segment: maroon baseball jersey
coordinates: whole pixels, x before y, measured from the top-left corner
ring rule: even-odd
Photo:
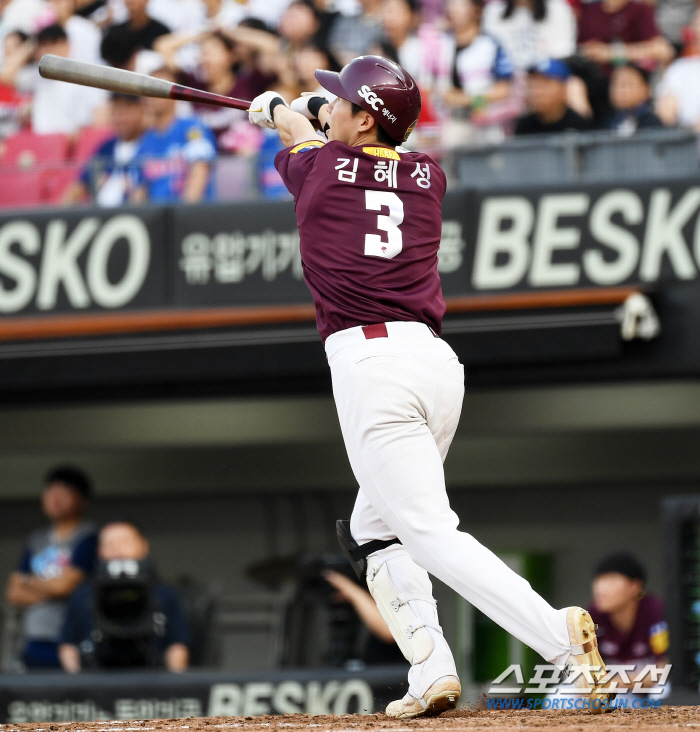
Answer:
[[[668,628],[666,623],[663,604],[660,599],[646,594],[639,602],[634,625],[629,633],[623,635],[612,623],[608,614],[599,612],[594,605],[588,609],[592,618],[598,626],[596,633],[603,658],[607,664],[652,664],[666,654],[669,646]]]
[[[324,142],[313,140],[286,149],[277,154],[275,164],[286,186],[295,198],[304,276],[315,302],[318,328],[323,340],[336,331],[356,326],[392,321],[419,321],[431,326],[439,335],[445,308],[437,266],[437,256],[441,235],[441,206],[446,187],[445,173],[428,155],[373,145],[351,147],[339,141]]]

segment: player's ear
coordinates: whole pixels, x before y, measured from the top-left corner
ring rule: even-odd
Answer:
[[[368,112],[364,112],[360,124],[360,132],[369,132],[375,124],[374,118]]]

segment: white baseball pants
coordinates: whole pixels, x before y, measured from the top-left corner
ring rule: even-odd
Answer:
[[[361,326],[331,334],[325,345],[331,371],[334,396],[344,441],[352,468],[360,488],[351,520],[351,533],[359,545],[374,539],[399,538],[415,569],[414,580],[425,586],[426,570],[448,585],[489,617],[548,661],[563,667],[570,653],[565,610],[555,610],[522,578],[470,535],[457,530],[459,519],[449,505],[442,465],[457,428],[464,394],[464,370],[453,350],[426,326],[415,322],[390,322],[386,324],[388,336],[367,339]],[[409,676],[409,694],[420,698],[439,677],[455,674],[454,660],[441,634],[431,631],[437,650],[423,663],[412,667]],[[400,592],[402,576],[409,582],[406,560],[391,573]]]

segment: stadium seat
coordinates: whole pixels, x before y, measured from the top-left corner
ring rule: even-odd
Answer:
[[[38,205],[42,200],[41,171],[7,170],[0,169],[0,207],[6,208],[10,207]]]
[[[15,166],[25,169],[41,163],[59,163],[67,160],[70,144],[70,138],[66,135],[57,133],[42,135],[23,131],[8,137],[5,141],[5,147],[3,157],[1,162],[3,166]]]
[[[79,170],[79,166],[75,165],[65,165],[61,166],[51,167],[42,172],[40,186],[40,194],[42,202],[54,204],[61,203],[64,194],[69,185],[77,178]]]
[[[101,144],[114,135],[114,131],[108,127],[88,127],[81,130],[76,141],[72,157],[77,162],[82,164],[91,158]]]

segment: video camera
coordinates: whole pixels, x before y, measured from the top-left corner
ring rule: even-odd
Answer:
[[[110,560],[99,564],[94,583],[92,602],[93,629],[90,641],[81,648],[86,667],[109,668],[157,667],[163,664],[162,653],[158,653],[158,640],[166,634],[166,617],[159,609],[155,591],[156,575],[148,561],[124,560]]]

